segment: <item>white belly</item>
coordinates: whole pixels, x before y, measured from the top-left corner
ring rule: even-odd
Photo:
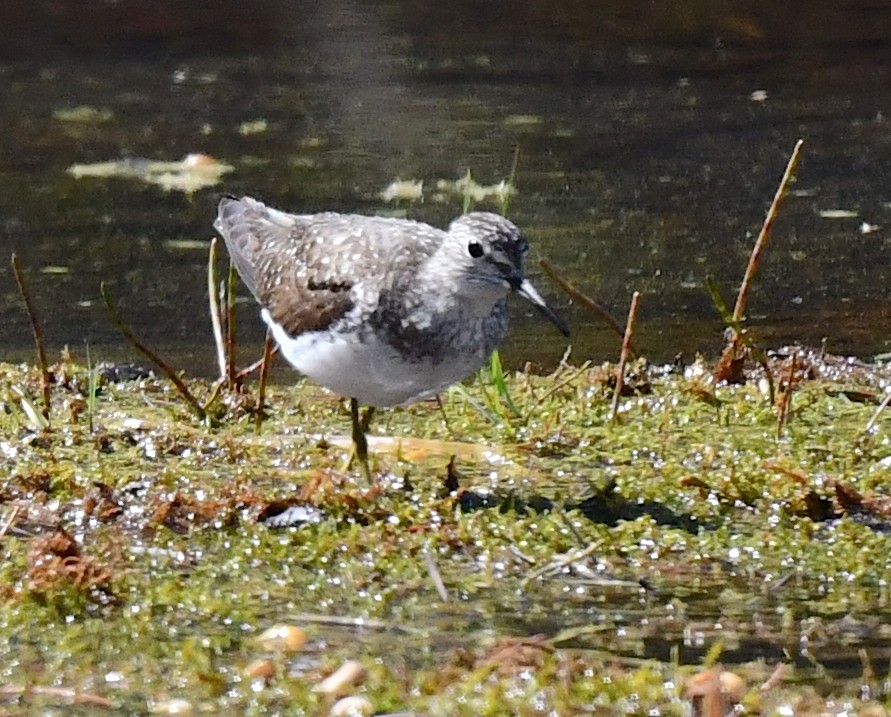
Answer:
[[[326,331],[308,332],[292,338],[262,310],[263,318],[270,327],[283,355],[298,371],[323,386],[345,397],[355,398],[360,404],[384,407],[403,404],[431,396],[466,377],[482,366],[488,357],[482,351],[458,352],[437,362],[426,359],[407,361],[392,347],[371,335],[361,342],[357,340],[356,334],[338,335]]]

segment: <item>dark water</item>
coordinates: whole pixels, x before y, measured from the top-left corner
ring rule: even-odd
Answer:
[[[655,359],[719,349],[721,324],[702,283],[713,274],[731,304],[750,249],[796,139],[806,140],[797,183],[782,210],[750,301],[749,318],[767,344],[828,339],[828,350],[869,356],[887,350],[890,332],[888,248],[891,219],[891,11],[882,3],[751,3],[744,12],[731,3],[593,3],[441,4],[337,2],[184,3],[113,2],[1,4],[0,20],[10,31],[0,54],[0,359],[19,358],[30,352],[30,334],[5,256],[18,251],[43,319],[50,349],[94,347],[94,357],[120,357],[129,354],[102,306],[98,283],[106,280],[124,315],[141,336],[194,373],[214,371],[205,290],[206,250],[179,242],[209,240],[217,192],[248,193],[290,210],[393,211],[378,195],[395,178],[425,180],[425,202],[397,205],[411,217],[442,224],[461,211],[460,200],[434,201],[435,181],[458,179],[468,168],[485,185],[507,177],[519,147],[518,187],[508,212],[564,276],[623,319],[632,290],[644,292],[638,346]],[[78,179],[66,175],[69,165],[132,156],[171,160],[201,151],[236,166],[220,186],[187,196],[125,179]],[[574,307],[532,266],[533,279],[573,324],[575,360],[614,358],[619,343],[598,320]],[[553,363],[566,347],[553,328],[517,304],[507,361]],[[85,105],[111,112],[107,122],[63,122],[53,112]],[[246,308],[241,323],[245,342],[255,347],[261,339],[260,321]],[[264,133],[243,135],[240,124],[262,119],[268,124]],[[848,218],[824,218],[826,210],[849,210]]]

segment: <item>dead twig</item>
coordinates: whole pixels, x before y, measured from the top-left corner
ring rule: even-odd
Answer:
[[[764,355],[742,328],[746,308],[753,280],[759,266],[781,204],[786,195],[800,159],[803,140],[799,139],[794,147],[779,185],[767,213],[749,259],[732,314],[728,312],[713,281],[707,278],[707,285],[713,301],[721,314],[728,329],[728,341],[715,372],[715,382],[743,383],[745,379],[742,371],[746,350],[763,367],[769,383],[771,404],[775,406],[775,395],[773,379]]]
[[[887,408],[891,403],[891,392],[886,396],[871,417],[866,426],[865,431],[870,432],[872,431],[880,416]]]
[[[424,552],[424,561],[436,589],[442,602],[449,602],[449,596],[443,580],[433,557],[429,552]]]
[[[264,345],[263,355],[261,360],[257,401],[256,405],[255,424],[255,430],[258,434],[261,429],[264,416],[266,391],[269,371],[275,356],[274,345],[274,341],[269,331],[267,329]]]
[[[742,371],[745,354],[739,356],[739,349],[742,345],[756,361],[761,365],[768,383],[770,405],[775,405],[775,382],[765,353],[755,343],[748,332],[741,327],[741,323],[733,318],[724,302],[716,283],[711,276],[707,276],[705,282],[706,288],[716,308],[725,324],[732,333],[729,342],[725,348],[714,372],[714,379],[716,383],[726,382],[731,383],[745,383],[745,378]]]
[[[91,693],[79,692],[73,688],[38,685],[23,685],[8,684],[0,686],[0,699],[26,699],[31,696],[44,697],[59,699],[71,704],[79,704],[110,708],[115,705],[111,700]]]
[[[771,690],[784,680],[789,666],[785,663],[779,663],[768,678],[759,688],[759,689],[763,694]]]
[[[14,505],[8,517],[0,528],[0,539],[2,539],[14,525],[18,517],[21,507],[20,505]]]
[[[521,580],[521,588],[525,589],[528,584],[546,575],[558,573],[563,569],[592,555],[602,548],[603,541],[596,541],[583,548],[577,549],[557,557],[546,565],[530,572]]]
[[[786,379],[785,385],[780,392],[777,398],[777,439],[779,439],[786,424],[791,405],[793,388],[798,352],[794,351],[791,357],[789,369]]]
[[[147,346],[141,342],[123,321],[117,311],[112,301],[106,284],[102,281],[100,288],[105,303],[114,324],[130,344],[158,367],[174,385],[187,404],[200,420],[206,420],[207,414],[205,410],[190,391],[183,381],[169,365]]]
[[[527,424],[532,417],[537,414],[537,410],[543,403],[546,400],[572,382],[590,368],[592,361],[586,361],[580,366],[573,369],[571,373],[567,376],[562,377],[559,381],[554,381],[548,389],[540,396],[536,396],[525,416],[523,418],[523,425]]]
[[[236,374],[236,378],[239,383],[241,382],[251,374],[263,367],[263,356],[248,366],[242,369]],[[271,352],[271,356],[277,355],[279,351],[279,347],[275,344]]]
[[[796,143],[788,162],[787,166],[766,216],[755,244],[753,248],[737,298],[733,313],[734,321],[742,321],[746,307],[752,281],[760,263],[761,257],[768,241],[781,203],[785,196],[800,159],[800,155],[804,140],[799,139]]]
[[[640,293],[635,291],[632,297],[623,340],[619,363],[616,370],[616,384],[611,407],[611,418],[613,421],[617,420],[618,412],[618,404],[624,387],[625,369],[630,355],[632,351],[632,340],[634,331],[636,324],[640,300]]]
[[[41,374],[41,384],[43,399],[43,417],[49,422],[51,406],[51,381],[43,339],[42,329],[16,253],[12,253],[11,262],[14,275],[25,306],[35,342]]]
[[[563,289],[570,297],[574,301],[585,309],[602,319],[619,337],[623,337],[623,327],[608,312],[604,307],[573,286],[559,275],[553,265],[547,259],[541,259],[539,263],[546,275]]]

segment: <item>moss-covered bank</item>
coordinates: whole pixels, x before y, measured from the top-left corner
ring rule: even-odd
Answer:
[[[865,429],[887,385],[883,370],[800,354],[784,425],[754,374],[746,385],[712,388],[702,367],[660,371],[638,364],[616,420],[610,416],[610,369],[562,366],[553,376],[513,375],[506,382],[515,412],[486,380],[453,391],[442,401],[381,413],[372,425],[376,485],[366,486],[359,470],[347,470],[348,414],[339,399],[310,384],[270,388],[268,416],[257,433],[252,392],[220,393],[211,426],[198,422],[169,383],[149,376],[119,383],[103,380],[93,401],[85,368],[66,361],[54,367],[50,425],[39,417],[39,371],[0,364],[0,665],[0,698],[9,714],[113,713],[326,714],[335,697],[317,689],[323,677],[351,658],[366,670],[343,688],[368,698],[354,709],[448,715],[529,714],[683,714],[698,688],[689,677],[717,659],[743,679],[738,694],[724,685],[721,699],[760,714],[865,711],[883,715],[891,641],[890,416]],[[309,637],[300,650],[258,637],[273,625],[296,625]],[[788,379],[789,357],[776,357],[773,375]],[[789,666],[761,691],[758,687],[783,663]],[[211,386],[190,382],[197,395],[209,396]]]

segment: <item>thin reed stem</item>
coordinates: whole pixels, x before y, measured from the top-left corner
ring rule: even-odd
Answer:
[[[572,300],[588,311],[601,319],[621,338],[624,334],[622,326],[608,312],[603,306],[586,295],[560,276],[551,262],[542,258],[539,262],[542,269],[549,278],[560,286],[563,291],[569,295]]]
[[[47,361],[41,326],[16,253],[12,253],[11,262],[15,278],[26,309],[35,342],[41,374],[41,383],[43,403],[43,417],[49,422],[51,406],[51,379]]]
[[[218,253],[218,240],[214,238],[210,241],[207,272],[207,283],[209,306],[213,335],[216,349],[219,373],[220,379],[225,379],[228,375],[226,347],[223,334],[220,311],[220,304],[217,292],[218,280],[216,268]]]
[[[640,299],[640,293],[635,291],[632,298],[623,339],[619,363],[616,372],[616,384],[611,407],[611,418],[613,421],[617,420],[619,399],[624,388],[625,371],[627,363],[632,351],[632,341],[638,315]]]
[[[258,393],[255,418],[255,430],[258,434],[261,429],[265,411],[265,404],[266,390],[269,372],[276,352],[274,350],[275,346],[274,341],[269,331],[267,329],[264,345],[263,355],[260,366]]]
[[[129,344],[156,365],[174,385],[187,404],[200,420],[206,420],[207,414],[205,410],[190,391],[184,382],[168,364],[157,354],[135,336],[131,329],[126,325],[118,313],[112,301],[106,283],[102,282],[100,287],[103,298],[112,320]]]
[[[800,159],[803,140],[799,139],[796,143],[788,162],[787,166],[763,223],[759,235],[753,248],[737,298],[733,313],[734,320],[738,322],[742,320],[745,312],[751,285],[770,236],[780,206],[786,194]]]

